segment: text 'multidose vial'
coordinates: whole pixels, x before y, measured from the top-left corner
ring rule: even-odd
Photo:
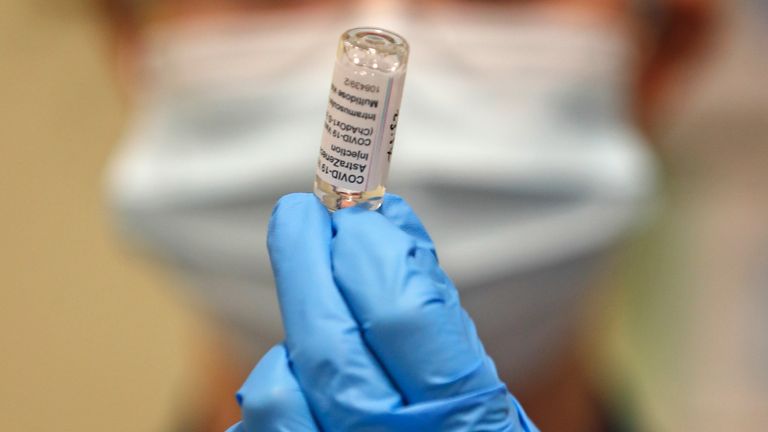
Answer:
[[[407,42],[400,36],[392,32],[377,28],[354,28],[343,33],[340,39],[325,120],[315,179],[314,192],[330,211],[357,205],[374,210],[382,204],[398,119],[409,49]]]

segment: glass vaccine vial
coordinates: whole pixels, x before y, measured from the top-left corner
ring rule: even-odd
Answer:
[[[404,38],[390,31],[372,27],[351,29],[341,34],[331,85],[313,191],[330,211],[358,205],[371,210],[379,209],[383,200],[398,119],[409,51],[409,47]]]

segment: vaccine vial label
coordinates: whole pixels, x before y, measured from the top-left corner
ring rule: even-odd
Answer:
[[[319,178],[336,187],[355,192],[363,192],[375,189],[386,182],[394,141],[405,74],[401,72],[389,73],[379,72],[338,61],[334,70],[317,167],[317,174]]]

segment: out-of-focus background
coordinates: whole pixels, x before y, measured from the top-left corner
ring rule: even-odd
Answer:
[[[170,430],[195,385],[197,321],[195,317],[165,285],[165,280],[152,266],[124,254],[116,245],[105,210],[103,178],[106,161],[127,115],[108,63],[109,49],[104,27],[85,2],[4,1],[0,6],[0,47],[1,143],[0,181],[3,198],[0,207],[2,254],[0,285],[0,430],[33,431]]]
[[[120,246],[107,209],[104,181],[107,163],[127,122],[130,106],[121,83],[113,33],[102,11],[90,3],[7,0],[0,3],[0,240],[0,429],[10,431],[191,431],[200,426],[185,425],[217,403],[211,398],[229,398],[243,372],[227,373],[229,360],[203,314],[175,289],[163,269]],[[720,430],[759,431],[768,423],[768,135],[768,64],[768,7],[764,2],[743,0],[718,2],[708,46],[694,67],[662,98],[661,108],[644,121],[661,163],[661,192],[650,225],[634,233],[616,257],[610,271],[600,276],[601,288],[590,310],[587,357],[594,380],[601,383],[619,424],[633,425],[618,430]],[[225,391],[212,390],[218,380]]]

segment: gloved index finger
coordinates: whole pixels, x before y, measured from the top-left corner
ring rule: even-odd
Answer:
[[[331,268],[330,248],[332,233],[330,215],[313,194],[293,194],[282,198],[273,212],[268,235],[268,246],[276,283],[286,335],[286,345],[296,376],[319,423],[326,430],[360,430],[360,425],[374,413],[394,410],[402,404],[401,397],[364,343],[359,329],[335,283]]]

